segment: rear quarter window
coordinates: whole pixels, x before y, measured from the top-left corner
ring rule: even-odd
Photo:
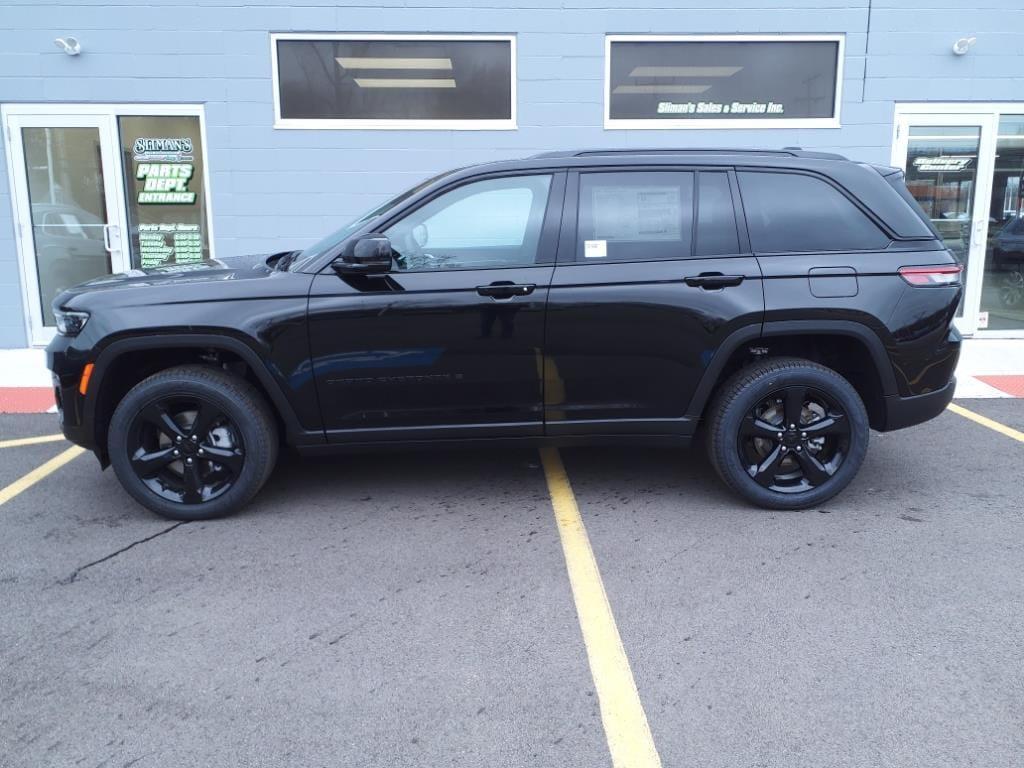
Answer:
[[[740,172],[738,176],[752,248],[759,253],[875,250],[885,248],[890,241],[888,236],[846,196],[830,184],[813,176],[793,173],[758,172]]]

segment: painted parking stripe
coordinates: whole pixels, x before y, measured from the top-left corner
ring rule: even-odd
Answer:
[[[582,518],[563,464],[556,448],[542,448],[541,456],[565,558],[578,617],[599,702],[602,720],[614,768],[660,768],[661,763],[613,615]]]
[[[66,439],[63,434],[55,434],[51,435],[47,435],[23,438],[4,440],[0,440],[0,449],[5,448],[9,448],[46,443],[62,441]]]
[[[81,454],[86,450],[78,446],[72,446],[48,461],[34,469],[4,488],[0,489],[0,507],[33,485],[42,480]]]
[[[958,405],[952,403],[947,407],[951,411],[1013,439],[1018,441],[1024,443],[1024,433],[994,420]]]

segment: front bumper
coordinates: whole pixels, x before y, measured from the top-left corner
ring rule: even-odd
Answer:
[[[79,393],[79,385],[83,369],[89,356],[73,346],[73,339],[57,336],[51,341],[46,350],[47,366],[51,372],[58,415],[63,433],[68,440],[89,450],[96,450],[95,436],[91,420],[86,413],[86,398]]]
[[[925,422],[937,416],[944,411],[952,400],[957,382],[954,376],[944,388],[924,394],[907,397],[893,395],[885,397],[885,422],[881,431],[889,431],[901,429]]]

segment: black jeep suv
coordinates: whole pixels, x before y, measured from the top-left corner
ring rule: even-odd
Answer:
[[[603,151],[560,152],[460,169],[437,176],[387,202],[305,250],[143,270],[91,281],[61,294],[54,303],[60,333],[47,350],[65,434],[113,468],[126,490],[145,507],[170,518],[195,520],[237,511],[270,476],[281,442],[307,453],[376,447],[533,440],[557,444],[635,441],[687,445],[702,428],[712,464],[730,489],[758,506],[791,509],[820,504],[848,485],[863,461],[871,429],[893,431],[937,416],[951,400],[961,339],[952,324],[961,293],[960,266],[904,187],[900,171],[806,151]]]

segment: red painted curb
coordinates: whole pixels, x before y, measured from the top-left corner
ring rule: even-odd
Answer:
[[[1024,398],[1024,375],[985,375],[983,376],[976,376],[975,378],[1013,397],[1020,398]]]
[[[48,387],[0,387],[0,413],[44,413],[55,405],[53,389]]]

